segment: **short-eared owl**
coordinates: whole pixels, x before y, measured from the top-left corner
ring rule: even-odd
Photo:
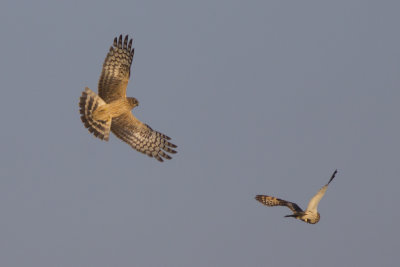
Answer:
[[[308,204],[307,209],[304,211],[295,203],[284,200],[277,198],[265,195],[258,195],[254,198],[258,201],[267,206],[285,206],[289,208],[294,214],[284,216],[287,217],[292,217],[303,221],[307,223],[314,224],[318,223],[320,219],[320,215],[318,211],[317,212],[318,205],[325,193],[329,184],[334,178],[338,170],[335,170],[327,184],[320,189],[316,195],[312,197]]]

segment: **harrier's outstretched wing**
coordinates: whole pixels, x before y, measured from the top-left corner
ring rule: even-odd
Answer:
[[[108,53],[103,64],[101,75],[98,83],[99,95],[107,104],[119,98],[125,98],[127,85],[130,77],[130,69],[134,54],[134,48],[132,48],[132,39],[128,42],[128,35],[126,35],[124,41],[122,39],[122,35],[120,35],[118,39],[116,37],[113,44]]]
[[[258,195],[254,198],[258,201],[267,206],[285,206],[289,208],[293,213],[302,212],[304,211],[295,203],[284,200],[278,198],[265,195]]]
[[[308,204],[306,211],[310,211],[317,212],[318,205],[325,193],[329,184],[334,178],[337,172],[337,170],[335,170],[327,184],[320,189],[316,195],[312,197]]]
[[[135,149],[138,151],[148,155],[148,156],[153,157],[162,162],[164,157],[166,159],[171,159],[171,156],[165,153],[166,152],[173,154],[177,152],[171,148],[177,148],[177,146],[167,141],[171,138],[167,136],[154,130],[147,125],[141,122],[133,116],[131,112],[127,112],[118,117],[112,119],[111,130],[116,136],[133,147]]]

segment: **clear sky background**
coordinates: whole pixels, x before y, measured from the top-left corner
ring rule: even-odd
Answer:
[[[168,266],[397,266],[400,243],[399,215],[400,157],[400,64],[400,1],[339,0],[335,1],[239,1],[235,0],[173,1],[17,1],[3,0],[0,4],[0,60],[1,86],[0,113],[2,125],[0,133],[0,265],[9,267],[34,266]],[[96,91],[103,61],[114,37],[120,34],[134,36],[135,55],[127,94],[140,100],[140,106],[132,112],[154,129],[171,136],[179,151],[171,161],[160,163],[137,152],[111,134],[110,142],[103,142],[91,136],[80,120],[77,102],[85,85]],[[320,204],[321,221],[313,226],[284,216],[291,212],[286,208],[267,208],[253,199],[256,194],[269,194],[293,201],[305,208],[309,200],[327,181],[336,167],[339,171]]]

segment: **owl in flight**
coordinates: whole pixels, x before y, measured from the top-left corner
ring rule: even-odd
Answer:
[[[117,36],[105,59],[98,84],[98,94],[86,87],[81,96],[79,104],[80,108],[81,119],[85,126],[94,136],[108,142],[110,130],[119,138],[131,146],[138,151],[155,158],[162,163],[163,159],[172,159],[167,153],[174,154],[177,146],[169,142],[170,137],[154,130],[149,126],[137,119],[131,112],[133,108],[139,105],[138,99],[131,97],[126,97],[126,90],[130,75],[130,69],[134,54],[134,48],[132,48],[132,39],[128,40],[128,35],[123,39],[121,34],[118,39]]]
[[[320,189],[316,195],[312,197],[308,204],[307,209],[304,211],[295,203],[284,200],[277,198],[265,195],[258,195],[254,198],[258,201],[267,206],[285,206],[289,208],[294,214],[284,216],[287,217],[292,217],[303,221],[310,224],[315,224],[319,222],[320,218],[320,214],[317,210],[318,205],[325,193],[329,184],[334,178],[338,170],[335,170],[327,184]]]

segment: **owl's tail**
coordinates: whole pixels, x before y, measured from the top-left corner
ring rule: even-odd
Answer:
[[[109,137],[110,130],[111,124],[111,117],[107,120],[95,120],[93,117],[93,112],[101,106],[106,104],[98,95],[88,88],[86,87],[81,96],[79,104],[80,108],[81,119],[85,126],[94,136],[103,140],[108,141]]]

